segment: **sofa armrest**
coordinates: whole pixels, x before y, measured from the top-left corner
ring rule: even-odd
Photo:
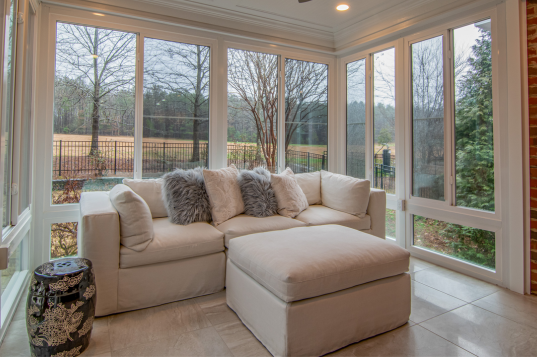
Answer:
[[[88,192],[81,195],[80,206],[80,220],[78,234],[79,256],[92,261],[97,285],[97,297],[96,316],[102,316],[117,312],[117,300],[119,265],[120,239],[120,225],[118,213],[110,201],[108,192]]]
[[[371,188],[369,202],[367,212],[371,219],[371,229],[369,233],[385,240],[386,220],[386,192],[382,190]]]

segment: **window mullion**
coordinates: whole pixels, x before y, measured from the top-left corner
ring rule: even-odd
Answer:
[[[368,54],[366,58],[366,136],[365,140],[366,152],[366,179],[369,179],[372,184],[373,180],[373,158],[372,160],[373,152],[373,119],[372,121],[373,113],[373,96],[372,63],[372,54]]]
[[[137,34],[137,57],[136,61],[135,98],[135,123],[134,167],[134,179],[141,179],[143,174],[142,169],[143,137],[143,89],[144,59],[144,36],[141,34]]]
[[[277,165],[279,172],[283,172],[286,168],[285,157],[286,157],[285,152],[285,61],[284,57],[280,55],[278,59],[279,67],[278,92],[278,116],[277,139]]]
[[[454,128],[454,119],[453,110],[454,106],[453,99],[453,66],[452,68],[453,54],[451,30],[446,30],[444,34],[444,52],[443,56],[444,60],[444,134],[444,157],[445,173],[444,177],[445,187],[445,204],[450,206],[454,205],[454,200],[453,196],[454,192],[454,183],[455,179],[454,174],[454,148],[453,144]]]

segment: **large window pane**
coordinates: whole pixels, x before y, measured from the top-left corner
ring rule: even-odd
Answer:
[[[285,142],[286,164],[296,173],[318,171],[322,169],[327,170],[328,166],[328,145],[328,65],[290,59],[285,59]]]
[[[395,148],[395,48],[373,54],[373,98],[374,102],[373,115],[374,145],[374,153],[373,184],[375,188],[383,189],[388,193],[395,194],[395,161],[396,157]]]
[[[412,44],[411,48],[412,54],[412,87],[413,109],[413,196],[439,200],[444,200],[444,77],[443,68],[443,35],[420,42]]]
[[[2,155],[1,160],[3,166],[2,171],[3,178],[2,227],[10,226],[11,206],[11,183],[12,129],[14,98],[15,62],[16,24],[17,2],[13,0],[9,0],[4,3],[6,14],[5,18],[4,39],[3,75],[1,131],[1,138],[0,151]]]
[[[257,166],[264,166],[272,172],[277,172],[277,138],[278,104],[278,55],[232,49],[228,49],[228,164],[235,164],[238,168],[251,169]]]
[[[346,165],[347,169],[347,175],[362,179],[365,179],[366,159],[366,132],[365,128],[366,112],[366,60],[364,59],[347,64],[347,161]]]
[[[1,279],[0,283],[1,287],[1,295],[4,301],[10,289],[8,288],[14,279],[21,270],[22,264],[22,259],[23,243],[20,243],[16,249],[12,251],[9,257],[7,269],[0,271],[0,275]],[[7,291],[6,295],[3,294]]]
[[[78,252],[77,238],[78,222],[68,222],[64,223],[55,223],[51,225],[51,248],[50,259],[56,259],[68,257],[77,256]]]
[[[210,65],[210,48],[206,46],[188,44],[145,38],[144,43],[144,108],[143,131],[143,177],[159,176],[176,168],[186,169],[200,166],[208,167]]]
[[[136,56],[136,34],[71,24],[57,23],[55,88],[54,93],[54,126],[52,204],[78,203],[81,191],[101,191],[110,189],[127,177],[133,177],[134,165],[135,78]]]
[[[414,226],[414,231],[413,244],[420,247],[463,260],[478,265],[491,269],[495,269],[495,233],[493,232],[445,222],[415,215],[413,216]]]
[[[396,210],[386,209],[386,237],[396,239],[397,236],[396,231]]]
[[[491,36],[491,19],[460,28],[454,30],[455,70],[455,130],[456,204],[461,206],[490,211],[495,211],[494,198],[494,154],[493,131],[492,75]]]

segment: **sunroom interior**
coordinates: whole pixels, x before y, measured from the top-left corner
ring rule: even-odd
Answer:
[[[336,354],[425,355],[476,354],[531,355],[537,352],[537,232],[532,209],[532,144],[531,76],[533,63],[527,59],[532,40],[533,0],[271,0],[2,0],[2,37],[0,179],[2,202],[0,356],[31,355],[27,314],[29,286],[37,266],[63,258],[86,257],[81,249],[81,199],[86,193],[110,191],[125,179],[154,180],[177,169],[189,170],[201,167],[214,171],[234,165],[240,171],[262,166],[273,176],[290,168],[294,174],[329,172],[369,181],[371,188],[386,192],[384,240],[410,253],[412,311],[407,325],[341,348]],[[275,354],[242,318],[226,305],[225,290],[210,295],[129,312],[113,313],[95,319],[90,345],[82,355],[186,355],[258,355]],[[480,326],[463,336],[453,331],[466,325]],[[500,336],[507,328],[524,336],[524,344],[513,335]],[[183,322],[187,313],[204,322]],[[185,313],[188,304],[197,312]],[[166,320],[166,314],[182,316]],[[395,293],[390,299],[405,300]]]

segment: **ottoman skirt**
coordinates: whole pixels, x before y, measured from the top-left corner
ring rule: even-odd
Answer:
[[[410,275],[406,273],[374,281],[325,295],[292,302],[284,302],[245,273],[228,259],[226,273],[227,303],[237,314],[243,322],[274,356],[320,356],[359,341],[396,328],[407,323],[410,314],[411,292]]]

